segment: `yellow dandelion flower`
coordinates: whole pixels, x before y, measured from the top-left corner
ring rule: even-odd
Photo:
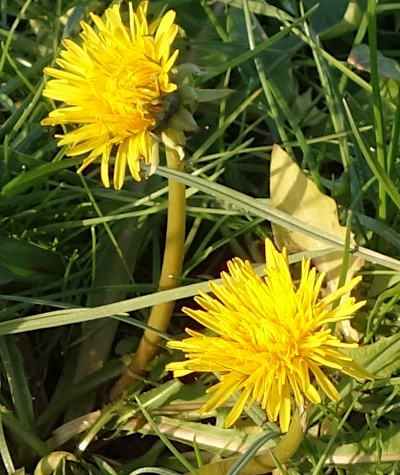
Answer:
[[[73,145],[67,155],[74,156],[86,154],[78,173],[95,160],[101,157],[101,176],[104,186],[109,187],[109,166],[111,154],[115,152],[115,163],[113,173],[113,184],[116,189],[121,189],[127,165],[134,180],[140,181],[140,160],[149,163],[158,159],[158,136],[154,131],[157,127],[158,117],[164,113],[164,98],[178,88],[171,80],[170,73],[179,52],[170,49],[179,28],[174,22],[176,12],[169,10],[159,19],[150,24],[147,20],[148,1],[142,1],[135,12],[129,2],[129,26],[125,26],[122,20],[119,5],[115,5],[105,11],[105,20],[92,13],[91,17],[97,29],[82,21],[81,46],[66,38],[63,42],[63,48],[56,62],[61,69],[45,67],[45,73],[54,78],[48,82],[43,94],[52,99],[64,102],[66,106],[52,111],[47,118],[42,121],[42,125],[81,124],[76,129],[60,137],[59,145]]]
[[[186,360],[171,363],[166,367],[178,377],[194,372],[215,372],[220,374],[220,381],[208,389],[211,396],[199,413],[211,411],[222,405],[234,392],[242,391],[225,421],[225,426],[229,427],[238,419],[246,404],[255,401],[259,402],[271,421],[279,421],[282,432],[287,432],[290,420],[292,397],[299,405],[307,400],[315,405],[322,400],[315,384],[332,400],[337,401],[340,395],[322,368],[327,367],[360,379],[373,378],[370,374],[339,349],[358,346],[354,344],[342,343],[331,331],[327,324],[350,318],[366,301],[355,302],[354,297],[347,297],[337,306],[332,308],[331,304],[352,290],[362,278],[355,278],[325,298],[318,298],[325,274],[317,275],[315,268],[310,268],[310,260],[304,258],[302,262],[302,274],[298,288],[294,284],[290,274],[286,250],[279,254],[271,241],[266,239],[266,277],[262,278],[255,274],[249,262],[236,258],[227,263],[229,272],[220,274],[224,285],[209,284],[215,298],[203,292],[194,299],[204,310],[182,309],[186,314],[214,332],[216,336],[206,336],[197,331],[186,329],[190,337],[183,341],[168,341],[168,347],[183,350]]]

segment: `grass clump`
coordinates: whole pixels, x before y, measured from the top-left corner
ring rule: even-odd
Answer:
[[[79,42],[80,21],[91,22],[89,11],[101,16],[113,3],[127,13],[126,2],[59,0],[4,0],[1,5],[0,163],[0,335],[1,382],[0,425],[0,471],[6,473],[82,473],[105,474],[239,473],[258,458],[257,449],[275,446],[285,438],[257,403],[245,407],[245,414],[231,429],[222,426],[239,393],[213,412],[197,415],[207,399],[205,392],[220,375],[199,373],[174,380],[164,367],[182,357],[167,347],[167,340],[181,340],[185,326],[197,325],[181,312],[182,306],[194,307],[192,296],[209,291],[208,281],[217,279],[232,257],[250,260],[256,273],[263,274],[265,236],[285,244],[294,263],[304,255],[312,258],[319,271],[326,271],[329,292],[346,282],[346,275],[362,274],[363,278],[354,295],[367,303],[347,325],[330,328],[342,339],[359,342],[359,347],[348,351],[375,379],[364,383],[329,371],[341,396],[337,403],[326,399],[308,409],[307,430],[298,450],[289,458],[273,452],[272,462],[282,473],[398,473],[399,436],[398,385],[400,341],[398,316],[400,249],[398,144],[400,134],[397,3],[370,0],[325,2],[223,0],[218,2],[173,0],[167,6],[175,11],[181,30],[174,45],[180,50],[179,64],[196,63],[189,85],[205,95],[218,91],[213,102],[199,102],[195,115],[199,130],[187,133],[183,169],[167,167],[162,152],[160,166],[151,176],[138,182],[127,176],[121,190],[104,188],[96,162],[78,176],[81,157],[67,157],[68,146],[58,147],[54,136],[71,130],[69,126],[43,127],[40,123],[57,105],[42,95],[47,80],[42,68],[55,64],[63,37]],[[183,266],[177,289],[158,286],[165,248],[168,179],[186,186],[186,226]],[[156,327],[158,354],[111,402],[110,392],[134,353],[147,326],[150,308],[177,300],[169,328]],[[277,143],[304,172],[304,191],[285,167],[281,170],[284,196],[299,196],[297,209],[289,212],[285,199],[274,196],[271,163],[277,151]],[[150,16],[155,19],[166,13],[165,1],[151,0]],[[323,196],[333,198],[339,214],[330,219]],[[301,198],[315,185],[313,212]],[[334,264],[326,269],[327,256],[336,253]],[[217,463],[232,457],[230,468]]]

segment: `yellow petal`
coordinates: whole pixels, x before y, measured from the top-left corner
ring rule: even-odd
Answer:
[[[279,419],[280,427],[282,432],[287,432],[289,427],[290,421],[291,408],[290,395],[290,391],[289,387],[286,383],[282,389],[282,401],[280,406]]]
[[[73,144],[70,155],[87,154],[80,172],[97,155],[102,145],[115,144],[117,152],[113,174],[114,187],[119,190],[123,185],[127,163],[131,174],[135,180],[140,180],[140,160],[150,163],[154,172],[157,158],[153,128],[157,122],[159,110],[155,105],[163,103],[163,97],[178,88],[171,80],[169,72],[177,58],[177,51],[171,54],[171,45],[179,29],[174,23],[175,13],[171,10],[162,16],[155,29],[150,32],[147,19],[148,1],[143,1],[135,10],[129,2],[129,24],[125,25],[122,20],[119,5],[114,5],[105,11],[104,20],[91,12],[94,28],[82,21],[81,46],[68,39],[62,41],[63,49],[56,61],[58,68],[45,67],[45,73],[54,78],[46,84],[43,95],[57,101],[64,102],[63,108],[54,110],[42,121],[42,125],[76,124],[78,128],[62,137],[58,145]],[[101,174],[103,183],[108,187],[109,154],[102,159]],[[183,158],[183,149],[181,144],[174,143],[174,149]]]
[[[224,427],[229,427],[233,425],[237,420],[240,416],[243,410],[245,405],[249,398],[251,390],[250,388],[245,388],[242,392],[240,396],[230,412],[226,418],[224,422]]]

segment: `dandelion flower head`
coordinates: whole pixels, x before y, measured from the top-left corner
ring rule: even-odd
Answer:
[[[81,45],[67,39],[63,40],[63,48],[56,62],[60,68],[45,67],[45,73],[54,78],[48,82],[43,93],[46,97],[66,103],[64,107],[51,111],[48,117],[42,121],[42,125],[75,124],[80,126],[60,137],[59,145],[71,145],[68,156],[86,155],[78,173],[97,159],[101,158],[101,176],[104,186],[109,187],[109,170],[110,158],[115,151],[115,162],[113,172],[113,184],[116,189],[122,188],[127,165],[134,180],[140,181],[140,159],[149,164],[158,158],[158,139],[153,131],[157,126],[158,116],[163,113],[164,98],[178,89],[171,79],[170,73],[178,54],[178,50],[172,51],[171,47],[178,30],[175,20],[175,11],[169,10],[159,19],[149,24],[147,20],[148,1],[142,1],[135,12],[129,2],[129,23],[127,27],[123,22],[119,4],[106,10],[104,22],[99,16],[91,13],[95,29],[82,20]]]
[[[331,304],[350,292],[361,279],[357,277],[325,298],[319,296],[325,274],[317,275],[315,268],[311,268],[309,259],[303,258],[301,280],[296,288],[290,274],[286,250],[281,253],[277,251],[271,241],[266,239],[266,277],[262,278],[254,272],[249,262],[236,257],[228,263],[228,271],[221,274],[223,285],[210,284],[214,297],[203,292],[194,299],[202,309],[182,308],[186,314],[213,332],[214,336],[209,336],[187,328],[188,337],[182,341],[170,341],[167,346],[184,351],[186,360],[171,363],[166,367],[178,377],[194,372],[214,372],[220,374],[220,380],[207,390],[211,395],[199,413],[211,411],[219,407],[236,392],[242,391],[224,422],[226,427],[233,425],[247,404],[257,401],[266,412],[270,421],[279,421],[282,432],[287,432],[291,416],[291,402],[293,398],[299,405],[308,401],[317,405],[321,400],[319,389],[334,401],[339,399],[338,392],[323,368],[330,368],[359,379],[371,379],[371,375],[341,350],[358,345],[341,342],[331,331],[328,324],[350,318],[365,302],[356,302],[354,297],[346,297],[334,308]]]

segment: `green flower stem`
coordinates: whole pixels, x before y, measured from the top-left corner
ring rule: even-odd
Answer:
[[[378,50],[377,39],[377,11],[376,13],[377,0],[368,0],[367,8],[368,26],[368,34],[370,58],[371,85],[372,87],[372,105],[374,120],[374,126],[376,142],[376,159],[385,171],[387,170],[386,156],[385,131],[382,109],[380,84],[379,79],[377,59]],[[386,190],[379,179],[378,183],[379,203],[377,214],[381,220],[385,221],[387,217],[387,195]]]
[[[185,185],[169,178],[168,183],[169,190],[166,239],[163,263],[159,283],[159,290],[165,290],[172,289],[178,286],[182,268],[184,249],[186,208]],[[110,396],[112,401],[119,397],[123,390],[133,383],[136,375],[142,376],[146,371],[146,367],[153,359],[157,351],[161,337],[153,331],[146,329],[130,364],[111,390]],[[155,305],[152,309],[148,322],[149,326],[165,333],[168,326],[175,302],[171,301]],[[183,164],[175,150],[167,148],[166,152],[168,168],[183,172]]]
[[[276,468],[277,464],[275,460],[282,464],[289,460],[295,453],[302,442],[306,427],[307,412],[302,408],[298,408],[294,415],[288,430],[280,442],[272,449],[255,457],[240,471],[240,475],[255,475],[264,474]],[[236,464],[240,457],[228,457],[220,461],[208,464],[196,469],[196,475],[224,475]],[[191,475],[189,473],[184,475]]]

